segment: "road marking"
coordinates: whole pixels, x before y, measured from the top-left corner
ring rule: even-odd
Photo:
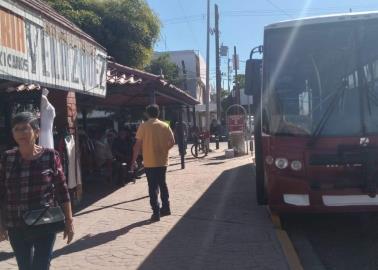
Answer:
[[[270,211],[269,207],[267,207],[271,220],[275,228],[276,236],[280,243],[282,249],[289,265],[290,270],[302,270],[304,269],[301,263],[298,255],[294,247],[294,246],[285,230],[283,230],[281,220],[278,214],[274,213]]]
[[[275,229],[278,240],[279,240],[284,253],[287,259],[287,261],[291,270],[303,270],[303,267],[301,263],[298,255],[286,231],[285,231],[281,229]]]

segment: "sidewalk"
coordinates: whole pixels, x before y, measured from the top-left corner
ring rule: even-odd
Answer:
[[[177,151],[173,151],[170,159],[171,165],[168,170],[167,176],[172,210],[172,215],[162,218],[160,222],[149,224],[150,212],[146,178],[139,179],[136,183],[117,190],[77,213],[75,219],[76,229],[75,242],[68,246],[63,243],[62,234],[58,236],[51,269],[113,269],[171,270],[191,269],[260,269],[287,270],[288,266],[265,208],[256,205],[251,157],[247,156],[230,159],[223,159],[223,150],[217,150],[201,161],[188,157],[185,170],[181,170],[180,161]],[[0,244],[0,269],[17,269],[8,242]],[[226,145],[222,144],[223,149]]]

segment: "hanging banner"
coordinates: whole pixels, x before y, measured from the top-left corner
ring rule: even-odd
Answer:
[[[73,33],[59,26],[54,22],[49,21],[19,5],[9,1],[0,0],[0,78],[5,80],[18,81],[29,83],[36,83],[46,87],[71,91],[76,91],[85,94],[95,95],[104,97],[106,94],[106,70],[107,66],[106,57],[106,52],[100,47]]]

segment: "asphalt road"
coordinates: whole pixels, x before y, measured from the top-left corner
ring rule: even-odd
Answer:
[[[284,229],[288,232],[305,270],[378,270],[378,213],[355,213],[353,214],[311,214],[291,215],[281,216]]]

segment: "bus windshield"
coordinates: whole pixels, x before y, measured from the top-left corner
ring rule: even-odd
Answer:
[[[311,136],[322,125],[321,136],[354,136],[378,133],[378,19],[367,20],[317,24],[291,28],[268,29],[265,33],[264,50],[264,73],[263,126],[266,132],[276,135],[305,135]]]

